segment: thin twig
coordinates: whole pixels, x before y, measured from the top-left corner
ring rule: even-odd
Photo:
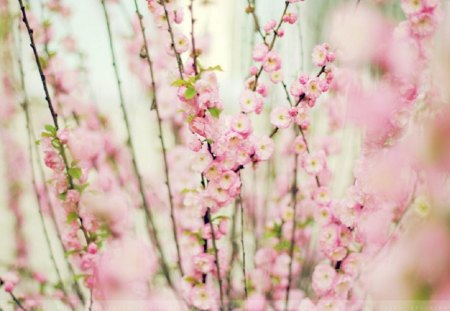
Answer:
[[[297,195],[298,189],[297,182],[298,160],[298,156],[299,155],[295,154],[294,159],[295,163],[294,164],[294,174],[293,183],[291,191],[291,200],[293,207],[293,224],[289,252],[289,259],[290,257],[288,272],[288,282],[286,291],[285,302],[285,310],[287,311],[288,309],[289,298],[292,281],[292,271],[293,259],[295,243],[295,238],[297,221],[297,217],[296,213],[297,209]]]
[[[184,275],[182,264],[181,255],[178,234],[177,224],[175,216],[175,208],[173,200],[173,194],[170,181],[169,167],[168,163],[167,154],[167,149],[165,143],[164,135],[162,127],[162,120],[160,114],[158,101],[157,100],[155,76],[153,68],[153,64],[148,46],[145,27],[143,23],[143,17],[140,12],[137,0],[134,0],[135,7],[136,13],[138,16],[145,53],[145,58],[148,64],[151,81],[153,92],[153,102],[152,107],[155,109],[158,123],[159,138],[162,150],[164,164],[165,182],[168,189],[169,202],[170,206],[170,214],[172,225],[172,229],[174,237],[176,247],[177,255],[177,262],[182,278]]]
[[[227,284],[227,291],[226,295],[228,299],[228,309],[230,310],[232,309],[231,302],[231,278],[232,270],[235,259],[238,252],[238,245],[236,241],[236,226],[238,210],[237,202],[235,201],[233,212],[232,221],[231,231],[230,235],[231,253],[230,260],[228,265],[227,278],[226,276]]]
[[[22,0],[18,0],[22,14],[22,20],[26,27],[30,40],[30,46],[32,49],[33,53],[39,72],[42,84],[44,90],[45,96],[55,129],[59,131],[59,126],[57,116],[49,94],[46,78],[41,65],[39,55],[37,51],[34,39],[33,30],[30,25],[27,16],[25,7]],[[65,167],[66,174],[68,181],[69,185],[69,189],[74,189],[74,186],[72,178],[69,173],[69,166],[67,158],[65,152],[64,146],[60,143],[59,151],[64,163]],[[83,224],[82,216],[78,216],[79,223],[79,227],[83,233],[87,244],[91,243],[90,242],[90,238],[88,233]]]
[[[170,22],[170,18],[166,5],[166,0],[161,0],[161,3],[163,7],[166,21],[168,26],[168,31],[170,35],[171,41],[171,46],[176,58],[177,62],[180,79],[184,80],[184,69],[180,53],[176,50],[175,43],[174,33]]]
[[[197,55],[195,39],[194,30],[195,19],[194,18],[194,8],[193,6],[194,0],[191,0],[189,7],[191,14],[191,40],[192,50],[193,64],[193,68],[195,75],[198,75],[197,60]]]
[[[206,213],[208,214],[210,221],[209,221],[212,237],[212,242],[214,251],[215,259],[215,263],[217,271],[218,280],[219,286],[220,301],[221,305],[221,311],[225,311],[224,302],[222,281],[221,274],[219,259],[218,254],[218,249],[216,243],[216,238],[213,224],[211,220],[210,208],[208,208]]]
[[[244,292],[245,298],[247,301],[248,295],[247,283],[246,270],[246,256],[244,238],[244,213],[243,202],[241,192],[239,192],[240,213],[241,221],[241,232],[240,236],[242,251],[242,256],[243,264],[242,269],[244,281]]]
[[[117,65],[112,33],[109,14],[106,5],[105,0],[101,0],[101,3],[107,28],[109,45],[117,86],[122,114],[125,124],[127,135],[127,139],[126,143],[130,152],[133,170],[137,180],[142,203],[142,208],[144,211],[151,239],[158,251],[159,252],[163,273],[169,285],[173,288],[173,284],[171,279],[170,274],[156,228],[152,211],[147,201],[143,181],[138,169],[131,132],[129,119],[126,109],[121,80]]]

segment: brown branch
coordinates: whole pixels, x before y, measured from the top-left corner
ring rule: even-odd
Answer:
[[[184,273],[182,265],[180,247],[179,243],[178,236],[177,224],[175,216],[175,209],[173,201],[173,194],[170,181],[169,166],[168,164],[167,153],[162,125],[162,120],[160,114],[159,107],[157,99],[156,90],[155,76],[153,66],[153,64],[148,46],[145,27],[143,23],[143,17],[140,12],[137,0],[134,0],[135,7],[136,13],[138,16],[141,33],[144,46],[145,54],[145,58],[148,64],[152,87],[153,89],[153,106],[156,112],[158,124],[159,138],[162,150],[164,164],[165,182],[168,189],[169,202],[170,206],[170,214],[172,225],[172,229],[174,237],[176,247],[177,255],[177,262],[182,278],[184,275]]]
[[[106,5],[105,0],[101,0],[101,3],[106,23],[109,45],[115,77],[116,78],[117,88],[120,102],[120,106],[125,124],[127,135],[127,139],[126,144],[130,152],[133,170],[137,180],[142,203],[142,208],[146,217],[147,226],[149,230],[150,238],[157,249],[159,253],[162,265],[163,273],[169,285],[173,287],[168,266],[167,265],[161,244],[157,232],[153,214],[147,201],[143,181],[138,169],[130,127],[130,124],[127,111],[126,111],[121,79],[118,69],[116,60],[116,56],[113,43],[113,39],[109,14]]]

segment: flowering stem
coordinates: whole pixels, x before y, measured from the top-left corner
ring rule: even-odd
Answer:
[[[119,94],[120,106],[125,124],[127,135],[127,139],[126,143],[131,155],[133,170],[137,180],[143,208],[146,218],[147,225],[149,226],[150,236],[159,253],[163,272],[168,283],[173,288],[173,284],[171,280],[169,271],[163,251],[162,247],[159,240],[153,215],[145,195],[145,191],[142,178],[139,172],[135,155],[133,141],[132,139],[128,114],[125,107],[125,102],[122,88],[122,84],[117,65],[115,52],[113,43],[113,39],[108,10],[107,11],[105,0],[101,0],[101,3],[106,23],[109,42],[109,46],[117,85],[117,89]]]
[[[217,271],[219,287],[220,300],[221,306],[221,311],[225,311],[224,305],[223,290],[221,274],[220,265],[218,255],[218,249],[217,249],[215,233],[213,224],[211,220],[209,222],[211,230],[212,238],[212,242],[214,251],[215,259],[215,263]],[[207,214],[209,219],[211,218],[210,208],[208,208],[206,214]]]
[[[246,256],[244,238],[244,213],[243,202],[241,193],[240,191],[239,196],[241,223],[241,232],[240,237],[242,250],[242,254],[243,264],[242,269],[244,281],[244,289],[245,299],[249,298],[248,297],[247,281],[246,274]]]
[[[276,28],[274,30],[272,41],[271,40],[270,44],[266,43],[265,38],[262,34],[262,38],[264,42],[268,47],[268,51],[271,52],[275,44],[276,40],[278,36],[278,32],[283,22],[283,17],[286,13],[290,3],[286,0],[284,9]],[[263,69],[263,64],[262,64],[259,69],[255,77],[255,79],[253,87],[253,91],[255,91],[257,87],[258,81],[262,73]],[[252,13],[255,14],[257,13]]]
[[[255,1],[253,0],[254,1],[247,0],[248,5],[247,10],[247,12],[251,14],[253,18],[254,22],[254,28],[256,32],[258,32],[262,39],[265,44],[266,44],[266,38],[264,34],[262,32],[259,22],[258,15],[257,17],[256,12]]]
[[[39,57],[34,40],[33,31],[30,25],[27,17],[26,10],[24,4],[22,0],[18,0],[22,14],[22,20],[25,25],[30,39],[30,43],[39,72],[41,80],[49,110],[50,111],[54,126],[57,131],[59,127],[57,116],[52,103],[51,98],[49,94],[45,75],[42,68]],[[69,173],[69,167],[66,155],[65,154],[64,146],[60,143],[59,151],[64,163],[68,181],[69,183],[69,189],[74,189],[74,186],[72,178]],[[79,223],[79,227],[83,233],[87,244],[89,244],[90,240],[88,233],[83,224],[82,217],[78,216]]]
[[[295,241],[296,226],[297,224],[296,220],[297,204],[297,195],[298,189],[297,182],[298,160],[298,156],[299,155],[295,154],[294,159],[295,162],[294,167],[294,176],[293,183],[291,191],[291,198],[293,206],[293,224],[289,252],[289,259],[290,257],[288,272],[288,282],[286,291],[285,302],[285,310],[288,310],[289,297],[292,280],[292,268],[294,251]]]
[[[228,266],[227,279],[227,292],[226,294],[228,298],[228,309],[232,309],[231,306],[231,275],[233,266],[237,253],[238,249],[238,245],[236,241],[236,230],[237,214],[238,206],[237,208],[237,203],[235,200],[233,215],[231,231],[230,238],[231,248],[231,252],[230,261]]]
[[[191,14],[191,42],[192,46],[193,68],[195,75],[198,75],[197,62],[197,55],[195,39],[194,32],[194,25],[195,21],[194,16],[194,11],[193,4],[194,0],[191,0],[189,7]]]
[[[162,127],[162,122],[159,109],[158,101],[157,101],[155,77],[153,68],[153,64],[148,46],[145,27],[143,23],[143,18],[138,5],[137,0],[134,0],[135,9],[138,16],[139,23],[145,52],[145,58],[148,64],[153,92],[153,102],[152,107],[155,109],[158,123],[159,138],[163,154],[164,168],[166,183],[168,190],[170,209],[170,215],[172,223],[172,228],[176,247],[177,255],[177,262],[182,278],[184,275],[184,273],[182,265],[180,248],[179,244],[178,235],[177,224],[175,216],[175,210],[173,200],[173,195],[170,181],[169,166],[168,167],[167,151],[165,143],[164,135]]]
[[[170,22],[170,18],[167,9],[166,4],[166,0],[161,0],[161,3],[163,7],[166,21],[168,26],[168,31],[170,35],[171,41],[171,47],[175,55],[177,62],[180,77],[183,81],[184,77],[184,69],[180,54],[177,51],[175,46],[175,42],[174,33]]]
[[[23,306],[21,303],[17,298],[11,290],[9,293],[14,302],[17,306],[20,309],[24,311],[27,311]],[[0,281],[0,287],[4,285],[4,282],[1,278]]]
[[[63,293],[67,296],[67,291],[64,285],[61,275],[60,270],[56,262],[53,250],[51,246],[48,229],[47,228],[42,211],[40,196],[37,185],[36,180],[33,157],[32,146],[33,142],[31,126],[31,120],[29,112],[29,100],[25,85],[23,65],[22,59],[20,53],[16,53],[18,54],[18,61],[20,77],[20,82],[23,93],[23,102],[21,105],[25,115],[28,143],[28,149],[30,164],[32,183],[38,206],[38,210],[40,221],[43,231],[51,260]],[[22,42],[21,37],[21,33],[18,34],[19,40],[19,45],[20,47]]]

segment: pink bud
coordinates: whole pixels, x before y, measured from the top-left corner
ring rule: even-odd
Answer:
[[[283,37],[285,33],[284,30],[285,29],[279,29],[277,33],[278,37]]]
[[[256,66],[252,66],[251,68],[250,66],[250,75],[255,76],[256,76],[256,75],[258,72],[258,68]]]
[[[272,19],[272,20],[269,21],[265,24],[264,29],[265,32],[268,33],[273,30],[276,26],[276,21]]]
[[[8,281],[4,283],[4,288],[6,292],[10,293],[12,292],[14,288],[14,284],[11,282]]]
[[[295,107],[293,107],[289,109],[289,115],[292,117],[296,117],[298,114],[298,109]]]
[[[309,78],[307,74],[301,74],[299,78],[299,82],[302,84],[306,84],[309,80]]]
[[[96,244],[94,243],[90,243],[87,249],[88,253],[91,254],[96,254],[98,250],[98,248]]]
[[[327,60],[330,62],[334,62],[334,61],[336,57],[334,52],[328,52],[327,56]]]

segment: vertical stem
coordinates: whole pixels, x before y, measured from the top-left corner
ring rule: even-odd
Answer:
[[[244,281],[244,289],[245,299],[249,298],[248,297],[247,281],[246,274],[246,256],[244,240],[244,213],[243,202],[241,192],[239,194],[240,211],[241,225],[241,231],[240,236],[242,251],[243,266],[242,269]],[[242,187],[241,190],[242,192]]]
[[[214,228],[213,224],[211,220],[210,208],[208,208],[206,214],[207,214],[209,219],[210,219],[209,223],[210,225],[212,237],[212,242],[214,251],[215,259],[215,263],[217,271],[218,276],[219,290],[220,297],[221,309],[223,311],[225,311],[224,304],[223,290],[221,274],[220,265],[218,255],[218,249],[216,244],[216,240]]]
[[[58,130],[59,126],[56,112],[55,112],[48,89],[45,75],[42,68],[39,57],[36,47],[33,34],[33,30],[30,25],[26,14],[26,10],[22,0],[18,0],[21,12],[22,12],[22,20],[26,27],[30,40],[30,46],[32,49],[33,53],[39,72],[41,80],[42,85],[44,90],[45,96],[55,129]],[[62,144],[59,149],[60,154],[64,162],[66,174],[70,189],[74,189],[74,186],[72,178],[68,172],[69,167],[64,147]],[[78,216],[79,223],[79,227],[83,234],[86,240],[86,243],[89,244],[90,240],[88,233],[83,224],[82,217]]]
[[[121,79],[120,76],[117,65],[112,33],[109,14],[107,10],[105,0],[101,0],[101,3],[106,23],[109,42],[109,46],[112,60],[112,63],[116,79],[118,93],[119,93],[120,106],[125,124],[127,135],[127,146],[129,149],[131,156],[133,169],[137,179],[143,209],[146,217],[146,221],[150,231],[150,237],[152,240],[159,253],[163,272],[169,285],[173,288],[173,284],[171,279],[169,270],[161,244],[159,240],[153,215],[145,195],[145,191],[142,178],[139,172],[135,155],[133,141],[131,135],[130,125],[127,111],[126,111]]]
[[[226,293],[228,300],[228,309],[232,309],[231,304],[231,275],[233,266],[238,250],[238,245],[236,241],[236,226],[238,210],[237,202],[235,201],[233,214],[232,219],[232,224],[230,237],[231,249],[231,253],[227,274],[227,293]]]
[[[197,60],[197,54],[195,41],[194,28],[195,19],[194,18],[194,5],[193,7],[194,0],[191,0],[189,8],[191,12],[191,41],[192,49],[193,65],[193,69],[195,73],[195,75],[198,75]]]
[[[138,5],[137,0],[134,0],[135,7],[136,13],[138,16],[145,53],[146,59],[148,64],[151,81],[153,92],[153,102],[152,107],[155,109],[158,123],[159,138],[162,150],[163,155],[164,167],[165,181],[168,191],[169,200],[170,208],[170,214],[172,225],[172,229],[174,237],[176,247],[177,255],[177,262],[182,278],[184,275],[184,273],[182,265],[180,248],[179,243],[178,235],[177,224],[175,216],[175,209],[173,199],[173,194],[170,181],[169,166],[168,164],[167,153],[162,125],[162,120],[160,114],[159,107],[157,99],[156,90],[155,76],[153,68],[153,64],[148,46],[145,27],[143,23],[143,18]]]
[[[292,195],[291,199],[293,206],[293,224],[289,251],[289,255],[290,259],[288,271],[288,283],[286,291],[285,302],[285,310],[288,310],[289,297],[292,280],[292,270],[293,258],[295,243],[295,237],[297,221],[297,214],[296,216],[297,208],[297,194],[298,190],[297,183],[298,159],[298,156],[299,155],[295,154],[294,159],[295,163],[294,164],[294,176],[293,183],[291,191],[291,195]]]
[[[17,298],[12,291],[10,292],[9,293],[9,294],[18,308],[24,311],[27,311],[23,306],[19,300]],[[1,278],[0,280],[0,286],[1,288],[4,284],[4,282]]]
[[[29,100],[27,92],[25,86],[23,65],[20,53],[17,53],[19,69],[20,77],[20,82],[23,93],[23,100],[22,107],[25,115],[28,143],[28,150],[30,162],[30,166],[32,181],[34,192],[38,206],[38,210],[40,221],[42,227],[49,253],[52,264],[57,275],[58,280],[62,287],[62,290],[67,297],[67,292],[62,279],[60,271],[56,262],[53,250],[50,241],[49,234],[42,211],[41,201],[36,181],[36,177],[34,167],[32,147],[33,142],[31,132],[31,120],[29,112]],[[19,40],[19,45],[21,45],[21,33],[18,34]]]
[[[184,69],[180,54],[176,51],[175,44],[175,40],[173,31],[172,26],[170,22],[170,17],[167,10],[166,4],[166,0],[161,0],[161,4],[163,5],[164,12],[168,27],[168,31],[171,39],[171,47],[175,55],[177,62],[179,73],[180,79],[184,80]]]

